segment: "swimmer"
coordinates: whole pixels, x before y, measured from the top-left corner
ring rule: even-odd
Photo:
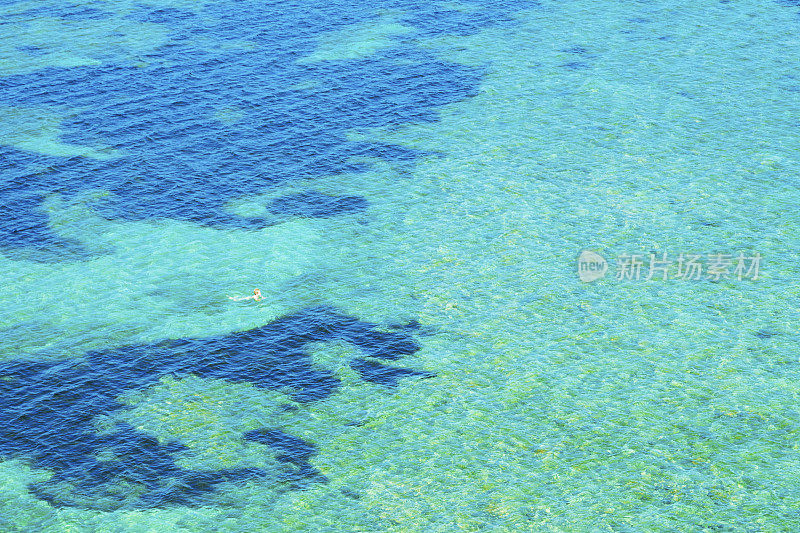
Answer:
[[[256,288],[253,292],[253,296],[241,297],[237,297],[229,296],[228,298],[235,301],[241,301],[248,300],[252,299],[256,301],[259,301],[263,299],[262,293],[261,293],[260,289]]]

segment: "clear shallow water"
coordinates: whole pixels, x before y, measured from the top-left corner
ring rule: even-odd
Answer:
[[[15,3],[3,8],[0,91],[4,219],[1,229],[3,396],[0,436],[3,527],[12,530],[225,530],[790,531],[797,528],[797,262],[798,8],[786,3],[752,2],[706,6],[471,3],[273,6],[193,2],[99,3],[97,10]],[[615,257],[651,253],[761,253],[760,280],[616,280]],[[590,248],[613,263],[607,278],[587,285],[576,276],[576,257]],[[265,301],[234,304],[225,297],[245,293],[260,286]]]

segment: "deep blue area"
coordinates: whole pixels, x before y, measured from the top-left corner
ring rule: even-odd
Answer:
[[[365,198],[358,196],[329,196],[313,191],[289,195],[278,198],[271,202],[268,209],[271,213],[303,217],[320,218],[327,218],[342,214],[359,212],[365,210],[368,204]]]
[[[276,221],[231,215],[222,209],[229,200],[260,192],[291,180],[365,170],[367,164],[354,162],[350,158],[367,156],[392,161],[410,161],[421,154],[399,146],[349,141],[344,134],[350,129],[436,121],[438,107],[475,95],[483,71],[442,61],[411,45],[408,38],[439,33],[469,34],[492,24],[508,23],[511,10],[533,6],[534,2],[471,2],[481,8],[472,13],[444,10],[417,0],[377,0],[366,10],[363,3],[308,1],[296,4],[247,1],[212,3],[200,16],[189,11],[140,7],[130,18],[165,25],[170,29],[170,42],[140,60],[150,66],[112,64],[96,67],[42,69],[33,73],[0,78],[0,106],[79,108],[81,113],[64,123],[63,141],[91,146],[111,145],[128,155],[108,161],[44,156],[0,146],[0,246],[54,249],[67,244],[51,233],[39,208],[44,194],[57,192],[68,196],[87,189],[107,189],[113,195],[95,208],[106,217],[130,220],[174,218],[216,227],[259,229]],[[304,64],[296,62],[314,51],[319,34],[373,19],[379,9],[398,9],[408,14],[400,22],[418,27],[418,33],[399,38],[395,47],[365,59]],[[74,19],[101,18],[109,15],[99,10],[68,4],[52,10],[49,2],[46,12],[34,9],[8,20],[53,16]],[[243,117],[233,125],[213,119],[217,112],[230,107]],[[257,44],[254,49],[225,49],[222,44],[243,39]],[[199,38],[218,45],[197,46]],[[73,252],[62,256],[64,260],[81,256]]]
[[[414,376],[426,378],[427,377],[433,377],[432,373],[410,369],[392,367],[373,361],[366,360],[361,358],[357,358],[350,362],[350,366],[359,373],[363,380],[391,387],[397,386],[399,379],[403,377]]]
[[[311,466],[307,461],[318,452],[315,447],[303,440],[276,429],[260,429],[247,432],[242,436],[246,440],[268,445],[279,453],[276,458],[279,462],[292,464],[297,467],[297,471],[292,471],[288,474],[282,473],[280,480],[284,481],[296,478],[304,478],[324,482],[329,481]]]
[[[512,11],[537,5],[534,1],[466,0],[479,9],[471,13],[442,9],[421,0],[377,0],[369,3],[310,0],[294,3],[245,0],[214,3],[197,12],[141,6],[129,18],[168,27],[170,41],[150,54],[121,60],[129,52],[112,49],[101,67],[47,68],[28,74],[0,77],[0,106],[78,111],[63,124],[62,141],[93,147],[109,145],[126,155],[112,160],[52,157],[0,146],[0,248],[11,256],[50,261],[86,259],[89,255],[78,243],[64,240],[50,231],[40,205],[47,194],[75,195],[90,188],[111,191],[109,198],[92,206],[104,217],[127,220],[171,218],[219,228],[257,229],[293,217],[324,217],[363,212],[370,203],[357,189],[332,198],[314,190],[313,178],[367,170],[370,158],[406,164],[424,154],[400,146],[347,140],[347,131],[436,121],[439,107],[476,95],[483,70],[445,62],[415,46],[412,39],[443,34],[469,35],[493,24],[510,24]],[[309,342],[346,341],[362,352],[349,363],[363,379],[391,389],[403,377],[431,377],[432,373],[386,365],[376,360],[394,360],[420,349],[413,336],[420,326],[415,322],[380,331],[373,325],[322,307],[285,317],[260,328],[214,338],[173,340],[88,353],[82,358],[58,362],[14,361],[0,364],[0,458],[23,458],[35,468],[53,471],[51,480],[31,485],[32,494],[54,505],[103,510],[202,505],[219,484],[264,478],[278,481],[287,490],[326,480],[308,462],[316,452],[314,445],[270,427],[244,433],[242,440],[276,455],[283,467],[276,473],[253,468],[193,472],[176,466],[177,455],[189,452],[180,442],[164,443],[123,423],[107,433],[96,432],[96,417],[126,408],[117,399],[125,392],[149,387],[166,375],[222,379],[285,392],[302,404],[332,397],[340,382],[331,372],[314,367],[304,348]],[[403,12],[398,21],[417,30],[397,37],[395,46],[364,59],[313,63],[297,62],[314,51],[321,34],[376,19],[379,12]],[[75,3],[48,3],[2,20],[0,24],[56,16],[75,22],[105,19],[117,15]],[[276,188],[267,210],[271,218],[244,218],[224,212],[226,202]],[[28,55],[47,53],[40,48],[21,45],[17,52]],[[296,184],[282,192],[279,187],[292,181],[310,184],[300,193]],[[229,123],[215,118],[222,112],[236,121]]]
[[[26,458],[33,467],[54,471],[52,479],[31,485],[32,493],[56,506],[73,506],[105,510],[120,508],[145,508],[209,503],[206,497],[220,483],[261,478],[270,473],[254,468],[212,471],[187,471],[175,465],[175,454],[187,449],[178,442],[159,444],[156,439],[121,423],[112,434],[97,434],[94,423],[97,416],[126,408],[116,400],[126,391],[146,388],[168,374],[177,378],[189,375],[249,383],[257,387],[285,392],[298,402],[305,403],[329,398],[341,383],[329,370],[315,368],[304,347],[313,342],[345,341],[359,348],[363,355],[351,363],[365,380],[391,387],[403,376],[432,377],[432,373],[387,366],[362,357],[392,360],[414,353],[420,348],[407,327],[381,332],[376,326],[341,314],[328,307],[317,307],[284,317],[259,328],[213,338],[169,340],[153,344],[137,345],[87,353],[84,358],[55,362],[17,361],[0,365],[0,458]],[[301,481],[325,481],[307,462],[316,451],[313,445],[271,427],[245,433],[244,440],[267,445],[278,452],[277,457],[287,468],[273,475],[293,488]],[[98,452],[111,453],[114,457],[98,460]]]

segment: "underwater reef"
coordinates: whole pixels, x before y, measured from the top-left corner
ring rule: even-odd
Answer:
[[[416,0],[381,0],[365,11],[362,4],[311,1],[269,10],[260,2],[243,0],[234,7],[224,2],[207,2],[202,12],[142,5],[125,14],[52,2],[8,17],[17,52],[28,58],[20,64],[40,66],[0,76],[0,172],[5,177],[0,203],[0,250],[15,256],[14,249],[52,250],[36,260],[88,259],[79,243],[68,241],[53,231],[42,205],[49,193],[63,195],[67,200],[83,191],[103,190],[109,193],[91,207],[101,216],[116,220],[174,219],[222,229],[260,229],[277,222],[266,217],[243,217],[225,210],[228,202],[320,177],[365,172],[377,159],[402,167],[427,154],[404,146],[350,138],[349,133],[437,121],[440,108],[476,95],[486,69],[448,62],[414,43],[416,38],[443,35],[470,35],[490,26],[514,23],[513,11],[538,5],[533,1],[472,2],[474,9],[463,11]],[[57,21],[77,21],[97,42],[82,51],[92,59],[67,69],[58,61],[74,53],[57,42],[31,38],[22,21],[45,14]],[[385,36],[385,46],[368,55],[307,62],[327,36],[351,33],[354,23],[359,28],[403,28],[400,34]],[[313,190],[273,202],[268,210],[285,215],[325,217],[364,209],[367,200],[353,195],[328,200]],[[134,35],[146,29],[162,37],[140,50],[102,46],[119,41],[120,28]],[[401,12],[393,26],[375,14],[382,9]]]
[[[360,355],[349,362],[363,380],[392,388],[404,377],[433,377],[430,372],[390,366],[378,361],[397,360],[421,349],[413,336],[417,323],[379,330],[376,325],[342,314],[329,307],[314,307],[277,319],[261,327],[217,337],[177,339],[86,353],[83,357],[53,362],[16,361],[0,364],[0,458],[24,458],[35,468],[53,471],[51,479],[30,485],[31,493],[53,505],[103,510],[181,506],[196,506],[209,503],[207,495],[223,483],[265,478],[276,479],[275,474],[256,468],[192,471],[176,466],[176,454],[187,448],[179,442],[160,443],[157,439],[126,424],[118,424],[111,432],[97,433],[95,417],[128,408],[118,400],[125,392],[149,387],[165,376],[180,378],[190,375],[233,382],[249,382],[256,387],[286,392],[295,402],[306,403],[328,399],[336,392],[340,382],[331,371],[314,367],[306,348],[309,343],[344,341],[359,349]],[[317,452],[313,444],[270,427],[243,433],[243,440],[264,444],[286,468],[277,477],[289,490],[299,482],[326,482],[308,461]]]

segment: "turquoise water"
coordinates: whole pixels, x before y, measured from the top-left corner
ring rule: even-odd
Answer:
[[[788,531],[800,529],[798,470],[798,225],[800,8],[792,2],[666,3],[511,2],[238,3],[147,0],[92,3],[11,2],[0,7],[1,276],[0,527],[12,531]],[[679,256],[730,254],[730,273],[717,281],[677,277]],[[605,278],[583,283],[578,274],[578,256],[589,249],[610,264]],[[644,280],[651,254],[676,262],[667,279]],[[737,254],[762,257],[758,275],[734,276]],[[643,259],[641,279],[619,279],[625,254]],[[233,302],[258,287],[265,299]]]

